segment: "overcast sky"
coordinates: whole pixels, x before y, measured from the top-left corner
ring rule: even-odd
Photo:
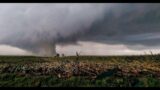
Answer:
[[[26,4],[17,3],[9,4],[0,3],[0,54],[3,55],[51,55],[56,53],[63,53],[66,55],[75,55],[76,52],[78,52],[82,55],[138,55],[152,52],[155,53],[159,53],[160,45],[160,4],[153,4],[137,3],[133,4],[129,3],[96,3],[92,4],[86,3],[87,4],[76,3],[56,4],[58,3],[42,4],[30,3]]]

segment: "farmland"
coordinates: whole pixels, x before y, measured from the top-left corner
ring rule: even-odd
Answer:
[[[46,57],[24,56],[0,56],[0,86],[3,87],[160,87],[160,55],[146,55],[142,56],[141,55],[137,56],[80,56],[52,57]]]

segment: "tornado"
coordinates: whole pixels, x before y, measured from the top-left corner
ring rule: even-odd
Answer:
[[[30,4],[18,3],[14,3],[12,4],[9,3],[5,4],[0,4],[0,44],[13,46],[34,53],[35,55],[44,56],[54,56],[56,53],[56,45],[58,44],[62,44],[64,45],[70,43],[77,43],[76,36],[74,40],[73,37],[74,36],[79,33],[86,32],[91,26],[95,21],[103,17],[106,5],[104,4],[87,4],[74,3],[76,4],[69,3],[63,4],[65,3],[48,3],[42,4],[36,3]]]

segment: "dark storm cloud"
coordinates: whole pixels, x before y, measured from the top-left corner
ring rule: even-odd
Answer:
[[[0,4],[0,44],[5,44],[18,47],[35,53],[39,53],[43,54],[47,52],[50,55],[55,52],[55,45],[58,44],[64,45],[69,44],[76,44],[77,41],[90,41],[103,43],[110,44],[125,44],[130,48],[137,49],[130,46],[135,45],[143,45],[147,47],[150,46],[155,46],[159,45],[160,36],[160,4],[126,4],[128,3],[120,4],[75,4],[71,4]]]
[[[102,19],[94,23],[88,32],[83,35],[87,37],[83,37],[82,40],[87,41],[92,41],[104,43],[113,44],[123,44],[128,45],[129,48],[136,49],[136,47],[132,48],[132,45],[143,45],[149,47],[153,46],[153,47],[158,45],[160,44],[159,39],[160,41],[160,4],[118,4],[112,7],[105,13],[105,17]]]

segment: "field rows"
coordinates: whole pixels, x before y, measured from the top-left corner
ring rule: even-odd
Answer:
[[[66,80],[74,79],[73,78],[73,77],[77,78],[81,77],[79,81],[73,81],[69,83],[76,82],[81,84],[81,80],[84,80],[83,83],[87,82],[91,84],[92,83],[96,82],[103,83],[102,85],[103,87],[105,82],[105,86],[109,85],[110,84],[106,82],[109,82],[112,84],[109,86],[128,86],[129,83],[131,87],[140,83],[140,81],[144,81],[144,83],[143,84],[147,86],[149,84],[145,84],[146,80],[148,80],[147,78],[149,78],[149,83],[150,80],[153,84],[153,80],[156,80],[154,82],[156,86],[160,86],[160,61],[156,59],[159,57],[155,56],[157,57],[144,57],[133,57],[131,60],[131,57],[102,57],[78,57],[80,58],[74,57],[62,57],[56,58],[36,57],[11,57],[0,57],[0,75],[3,83],[1,83],[0,81],[0,85],[11,85],[8,83],[3,84],[8,81],[3,81],[4,75],[2,74],[6,74],[9,75],[8,78],[13,76],[11,75],[14,74],[15,79],[12,81],[16,80],[16,77],[26,78],[37,77],[45,77],[49,75],[50,79],[54,79],[50,77],[58,78],[56,80],[62,80],[61,82],[57,82],[58,85],[58,83],[62,83]],[[68,85],[66,81],[63,86]],[[110,79],[114,79],[112,80],[110,81]],[[12,83],[16,85],[18,84]]]

